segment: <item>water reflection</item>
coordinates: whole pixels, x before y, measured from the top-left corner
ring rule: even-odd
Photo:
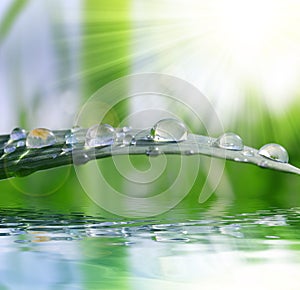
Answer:
[[[12,210],[0,210],[0,261],[0,289],[142,289],[182,289],[183,285],[187,289],[219,289],[221,284],[223,289],[282,289],[288,286],[296,288],[300,245],[300,208],[277,209],[223,216],[206,216],[202,214],[192,214],[184,219],[174,219],[176,212],[168,219],[135,220],[107,219],[77,213],[60,215],[38,211]],[[274,276],[274,271],[279,274]]]

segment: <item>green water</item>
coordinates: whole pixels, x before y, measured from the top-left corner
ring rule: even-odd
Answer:
[[[226,211],[217,212],[208,206],[205,211],[195,208],[188,214],[179,209],[174,209],[163,217],[140,220],[127,220],[119,218],[106,218],[96,214],[91,216],[78,212],[59,214],[40,210],[8,209],[2,208],[0,212],[0,289],[221,289],[285,289],[298,289],[299,283],[298,279],[300,256],[300,208],[268,208],[250,212],[231,213],[237,208],[230,208]]]

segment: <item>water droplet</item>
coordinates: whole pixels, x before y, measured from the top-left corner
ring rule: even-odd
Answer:
[[[25,140],[19,140],[16,145],[17,148],[22,147],[24,147],[26,145]]]
[[[135,136],[134,136],[136,140],[150,140],[151,138],[150,133],[150,129],[146,129],[144,130],[139,131]]]
[[[65,142],[67,145],[71,145],[72,146],[78,143],[78,138],[77,140],[76,134],[72,133],[74,132],[68,132],[70,133],[66,133],[65,138]]]
[[[265,145],[259,149],[258,154],[272,160],[284,163],[288,163],[289,159],[288,153],[287,152],[285,148],[278,144],[272,143]]]
[[[89,147],[94,147],[111,145],[114,143],[115,133],[114,128],[111,126],[107,124],[102,124],[98,125],[98,124],[89,128],[86,135],[85,145]]]
[[[127,133],[131,131],[132,129],[132,128],[128,126],[124,126],[123,128],[122,126],[122,131],[125,133]]]
[[[255,151],[251,150],[248,149],[244,151],[241,153],[245,156],[249,157],[253,157],[254,156],[254,152]]]
[[[155,157],[159,155],[161,153],[158,147],[154,147],[153,146],[149,147],[146,151],[146,155],[153,157]]]
[[[153,140],[152,139],[150,135],[150,129],[145,129],[147,130],[142,130],[138,132],[134,135],[132,139],[131,144],[134,145],[138,143],[143,143],[144,141],[148,142]]]
[[[154,141],[165,142],[178,142],[186,140],[188,132],[186,127],[181,121],[174,119],[169,118],[171,119],[163,119],[157,122],[152,128],[150,132],[151,136],[151,137]]]
[[[73,151],[73,147],[69,145],[65,145],[62,149],[62,153],[61,151],[60,155],[64,155],[72,151]]]
[[[263,168],[267,168],[268,166],[268,162],[264,160],[265,161],[261,161],[258,165]]]
[[[115,132],[115,141],[118,143],[123,143],[123,140],[125,136],[125,133],[121,131],[122,132]]]
[[[185,155],[193,155],[196,153],[192,150],[187,150],[183,153],[185,153]]]
[[[215,142],[214,145],[221,148],[230,150],[234,150],[238,151],[243,150],[243,142],[241,138],[237,134],[228,132],[230,133],[225,133],[220,136]]]
[[[208,145],[212,145],[214,143],[213,138],[209,137],[207,139],[207,143]]]
[[[16,149],[16,145],[12,143],[7,143],[4,147],[4,153],[8,154],[14,152]]]
[[[128,145],[126,134],[132,130],[132,128],[127,126],[123,126],[125,127],[117,128],[115,130],[115,141],[116,143],[120,143],[126,145]],[[132,135],[131,138],[132,140]],[[126,141],[125,139],[126,137]]]
[[[26,131],[24,129],[20,128],[15,128],[15,130],[14,128],[10,134],[10,140],[15,141],[22,140],[20,139],[25,139],[26,137]]]
[[[47,129],[43,128],[37,128],[32,130],[31,130],[28,135],[26,141],[26,146],[29,148],[41,148],[50,146],[56,143],[56,138],[53,132]]]
[[[123,139],[123,143],[124,145],[128,145],[132,144],[133,136],[130,134],[126,134],[124,138]]]
[[[89,156],[85,153],[81,154],[83,153],[75,153],[77,154],[73,154],[73,163],[76,165],[81,165],[85,164],[90,160]]]
[[[235,156],[234,161],[239,162],[248,162],[248,159],[246,158],[242,158],[236,157]]]
[[[73,126],[71,129],[71,133],[74,133],[79,131],[83,129],[79,126],[77,125]]]

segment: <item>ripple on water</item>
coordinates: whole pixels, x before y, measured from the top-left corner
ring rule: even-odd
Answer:
[[[71,215],[47,214],[44,213],[13,210],[8,211],[0,210],[0,239],[6,237],[11,237],[15,242],[20,244],[65,241],[75,241],[90,238],[101,239],[105,239],[112,245],[130,245],[146,239],[158,242],[185,243],[192,243],[205,240],[208,241],[214,237],[225,237],[237,239],[251,238],[278,239],[285,235],[285,232],[291,231],[296,236],[300,237],[295,228],[300,225],[300,212],[299,208],[285,210],[270,210],[260,211],[253,213],[245,213],[213,219],[189,219],[166,223],[154,219],[148,220],[125,220],[118,219],[106,220],[101,217],[93,217],[82,214]]]

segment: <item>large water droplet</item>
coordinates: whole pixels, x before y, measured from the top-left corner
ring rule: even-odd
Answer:
[[[258,154],[272,160],[284,163],[288,163],[289,159],[288,153],[287,152],[285,148],[278,144],[272,143],[265,145],[259,149]]]
[[[10,140],[15,141],[22,140],[20,139],[25,139],[26,137],[26,131],[24,129],[20,128],[15,128],[15,130],[14,128],[10,134]]]
[[[26,146],[29,148],[41,148],[50,146],[56,143],[56,138],[53,132],[47,129],[43,128],[37,128],[32,130],[31,130],[28,135],[26,141]]]
[[[163,119],[157,122],[152,128],[150,132],[151,137],[154,141],[165,142],[177,142],[186,140],[188,132],[186,127],[181,121],[174,119],[169,118],[171,119]]]
[[[111,145],[114,143],[115,134],[114,129],[113,127],[107,124],[102,124],[98,125],[98,124],[89,128],[86,135],[85,145],[89,147],[95,147]]]
[[[229,132],[230,133],[225,133],[220,136],[215,142],[214,145],[224,149],[240,151],[241,150],[243,150],[243,146],[244,147],[242,139],[237,134]]]

